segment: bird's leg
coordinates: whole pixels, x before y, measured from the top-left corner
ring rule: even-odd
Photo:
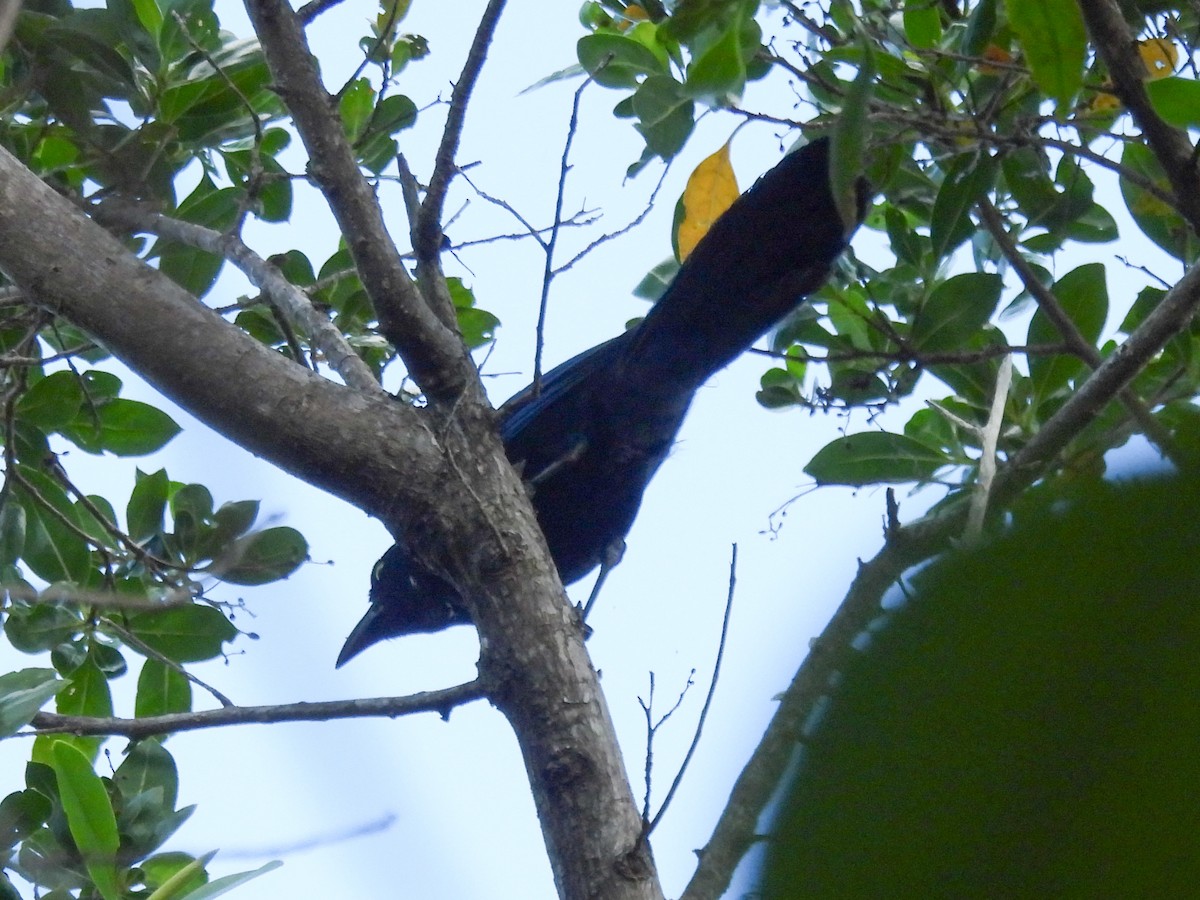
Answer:
[[[621,560],[626,548],[625,540],[618,538],[609,544],[602,555],[599,574],[596,582],[582,611],[581,618],[585,622],[590,611],[598,598],[602,586],[608,574]]]

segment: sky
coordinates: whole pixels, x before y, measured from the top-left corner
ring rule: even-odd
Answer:
[[[696,683],[654,742],[653,807],[659,802],[690,742],[711,673],[728,585],[730,547],[739,544],[736,596],[722,673],[699,752],[652,843],[668,897],[682,891],[733,782],[773,712],[774,701],[845,592],[858,563],[880,548],[885,502],[882,490],[812,489],[801,469],[818,449],[844,431],[866,428],[865,417],[765,411],[753,399],[764,361],[745,355],[701,389],[675,448],[650,487],[621,565],[612,573],[591,619],[590,651],[602,678],[637,797],[644,792],[645,718],[638,701],[656,677],[655,709],[665,711],[692,677]],[[240,900],[286,897],[553,898],[554,888],[518,749],[502,716],[482,702],[456,710],[447,723],[434,716],[229,728],[182,734],[169,740],[181,773],[180,803],[200,806],[169,846],[198,854],[219,847],[213,874],[249,869],[279,857],[285,866],[234,892]],[[237,640],[228,659],[194,667],[198,675],[244,705],[406,694],[472,679],[478,644],[469,627],[387,642],[335,671],[338,648],[365,608],[370,567],[391,542],[383,526],[350,506],[284,475],[178,411],[184,430],[163,452],[136,462],[146,472],[165,466],[174,480],[207,483],[218,502],[261,498],[264,524],[289,524],[307,535],[313,560],[284,583],[257,589],[216,588],[216,597],[246,601],[234,622],[259,638]],[[511,0],[468,114],[460,158],[481,190],[506,199],[537,225],[549,223],[575,82],[521,91],[574,61],[577,5]],[[727,140],[737,121],[709,115],[671,170],[657,206],[639,229],[603,247],[553,282],[547,331],[546,368],[618,333],[647,307],[630,293],[647,270],[670,254],[671,211],[691,168]],[[529,382],[543,257],[533,242],[502,241],[446,258],[447,273],[461,276],[503,323],[485,370],[492,399],[499,403]],[[639,213],[657,178],[657,168],[624,185],[623,171],[641,152],[640,136],[609,113],[621,95],[594,88],[585,93],[566,204],[603,209],[600,230],[616,230]],[[421,107],[450,92],[483,0],[446,4],[415,0],[402,29],[428,37],[433,55],[409,68],[400,86]],[[319,265],[332,251],[337,234],[328,211],[312,196],[299,199],[290,227],[253,227],[246,238],[263,257],[299,245]],[[357,64],[349,50],[375,7],[347,0],[309,32],[329,85],[337,85]],[[453,241],[521,230],[517,222],[458,183],[446,207],[451,214],[468,204],[448,231]],[[762,123],[740,131],[732,156],[743,189],[777,160],[791,139]],[[132,485],[133,467],[73,451],[65,462],[81,483],[122,498]],[[428,174],[443,111],[433,107],[402,140],[418,179]],[[18,788],[24,743],[0,744],[0,792]],[[395,188],[381,191],[391,230],[406,245],[402,203]],[[240,4],[217,0],[224,28],[250,35]],[[912,518],[938,496],[929,490],[913,498],[900,490],[901,518]],[[226,303],[248,288],[233,274],[222,280],[211,302]],[[129,715],[136,670],[116,684],[119,711]],[[792,110],[793,96],[778,82],[765,89],[776,109]],[[2,647],[3,671],[42,663]],[[597,235],[565,231],[563,260]],[[868,257],[879,238],[860,232],[855,249]],[[151,391],[129,375],[129,396],[149,398]],[[587,598],[590,577],[569,591],[578,602]],[[112,740],[105,745],[117,765],[124,742]],[[898,429],[912,406],[888,420]],[[782,520],[770,514],[794,498]]]

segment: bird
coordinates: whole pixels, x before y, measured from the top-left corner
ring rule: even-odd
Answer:
[[[647,486],[670,450],[697,389],[821,286],[864,216],[871,192],[864,178],[856,183],[856,222],[843,223],[829,183],[830,141],[823,136],[785,156],[722,214],[688,256],[656,304],[635,327],[568,360],[516,394],[498,409],[499,430],[507,455],[528,485],[534,509],[563,584],[574,583],[600,565],[602,577],[619,559]],[[339,667],[375,642],[392,637],[471,623],[469,608],[455,587],[418,561],[399,542],[387,550],[372,571],[368,612],[354,628],[336,660]]]

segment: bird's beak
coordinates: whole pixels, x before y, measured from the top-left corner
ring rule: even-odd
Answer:
[[[344,644],[335,663],[335,668],[339,668],[351,659],[376,642],[372,632],[376,629],[376,622],[382,614],[381,607],[375,604],[371,604],[366,613],[353,629]]]

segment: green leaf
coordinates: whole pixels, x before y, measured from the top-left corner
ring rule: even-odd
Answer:
[[[369,122],[374,106],[376,93],[367,78],[359,78],[342,92],[339,108],[345,134],[352,143],[358,140]]]
[[[282,861],[274,860],[252,871],[228,875],[214,880],[200,889],[186,895],[182,900],[211,900],[279,867],[282,865]]]
[[[13,566],[20,558],[24,549],[26,529],[26,514],[21,504],[15,501],[9,493],[0,498],[0,567]]]
[[[118,456],[135,456],[148,454],[159,450],[182,430],[168,414],[148,404],[138,401],[118,398],[103,405],[98,412],[98,422],[93,423],[92,434],[97,446]]]
[[[107,679],[95,662],[89,660],[74,670],[65,689],[56,698],[56,708],[59,714],[98,717],[111,717],[113,713],[111,693]],[[89,761],[94,759],[103,738],[97,737],[73,737],[70,742],[88,757]]]
[[[1193,79],[1172,76],[1160,79],[1147,81],[1145,87],[1152,105],[1157,113],[1170,124],[1180,128],[1191,128],[1200,127],[1200,83]]]
[[[652,268],[633,290],[633,295],[643,300],[655,301],[661,297],[680,268],[679,262],[672,256]]]
[[[865,37],[861,42],[862,60],[858,73],[847,94],[831,138],[829,179],[831,191],[846,234],[850,234],[858,225],[858,184],[864,170],[864,147],[869,126],[868,113],[876,76],[876,57]]]
[[[52,698],[67,687],[67,682],[60,679],[53,669],[29,668],[0,676],[0,738],[8,737],[29,723],[37,712]]]
[[[54,431],[70,422],[77,414],[84,401],[84,394],[77,375],[69,370],[52,373],[34,383],[21,397],[16,406],[16,415],[18,419],[35,425],[48,431]]]
[[[999,303],[1003,281],[1000,275],[989,273],[964,273],[937,284],[924,303],[913,325],[911,340],[917,351],[947,351],[960,350],[971,335],[988,321]]]
[[[641,42],[621,35],[603,33],[585,36],[578,41],[576,47],[578,59],[583,67],[599,85],[612,88],[634,88],[640,76],[665,73],[666,68],[658,56]]]
[[[215,855],[215,850],[198,858],[194,858],[188,854],[179,852],[158,854],[142,861],[139,865],[145,876],[147,886],[155,890],[147,900],[179,900],[204,885],[207,881],[206,865]]]
[[[143,665],[138,679],[135,706],[135,714],[138,718],[190,711],[192,702],[190,683],[181,671],[156,659],[147,659]]]
[[[127,628],[140,640],[169,659],[179,663],[196,662],[217,657],[223,653],[223,643],[230,641],[237,635],[237,630],[221,612],[210,606],[197,604],[156,611],[140,612],[127,616]]]
[[[1129,179],[1122,177],[1119,182],[1122,195],[1130,214],[1143,233],[1169,254],[1188,263],[1194,257],[1196,244],[1189,227],[1171,206]],[[1152,151],[1139,141],[1128,141],[1122,152],[1121,164],[1155,185],[1167,196],[1174,195],[1171,186]]]
[[[113,776],[113,780],[124,798],[132,800],[143,794],[154,792],[160,808],[170,811],[174,809],[178,794],[178,771],[172,755],[156,740],[142,740],[133,746]]]
[[[252,534],[237,543],[232,553],[233,562],[226,566],[215,565],[213,573],[228,583],[252,586],[263,584],[285,578],[297,569],[308,557],[308,545],[302,534],[291,527],[274,527]]]
[[[51,816],[52,808],[51,800],[36,790],[28,789],[9,794],[0,803],[0,851],[7,851],[33,834]],[[11,896],[16,900],[22,899],[14,892]],[[1,892],[0,897],[8,898]]]
[[[1081,266],[1064,275],[1052,288],[1060,307],[1088,342],[1095,344],[1098,340],[1107,317],[1108,299],[1104,266],[1101,262]],[[1037,404],[1050,397],[1076,377],[1086,371],[1085,363],[1073,356],[1031,356],[1029,366]],[[1027,340],[1029,344],[1046,344],[1061,343],[1064,337],[1040,308],[1031,319]]]
[[[90,549],[73,526],[80,527],[75,508],[61,487],[42,473],[23,465],[20,469],[23,478],[32,485],[38,497],[21,487],[14,492],[20,500],[26,514],[26,535],[23,559],[37,576],[49,582],[68,581],[82,582],[90,570]]]
[[[143,541],[161,532],[164,527],[164,512],[166,507],[169,479],[165,468],[148,474],[138,470],[136,474],[136,482],[127,505],[126,515],[129,534],[134,540]]]
[[[735,18],[728,26],[721,38],[706,48],[689,66],[685,86],[688,94],[695,99],[717,106],[726,105],[739,99],[744,91],[747,77],[746,65],[743,58],[740,36],[740,21]]]
[[[1025,52],[1025,58],[1035,82],[1047,96],[1058,101],[1060,111],[1064,111],[1081,86],[1087,47],[1087,34],[1079,7],[1075,0],[1006,0],[1009,21]]]
[[[21,652],[34,653],[49,650],[66,641],[82,630],[83,623],[78,614],[67,608],[47,603],[37,603],[26,609],[15,608],[10,610],[5,623],[5,633],[12,645]]]
[[[998,167],[996,159],[979,150],[978,154],[966,154],[956,157],[948,167],[934,203],[931,218],[930,234],[934,258],[940,261],[971,235],[976,230],[969,213],[977,201],[992,189]]]
[[[904,4],[903,19],[905,35],[910,45],[918,49],[930,49],[936,47],[941,38],[942,31],[939,4],[933,0],[909,0]]]
[[[90,761],[75,747],[60,741],[52,746],[52,759],[63,808],[71,834],[83,858],[88,872],[104,900],[121,900],[122,894],[119,884],[115,860],[119,844],[119,836],[114,813],[103,783],[93,770]]]
[[[918,482],[930,480],[937,469],[952,462],[947,455],[907,436],[885,432],[866,432],[840,438],[828,444],[814,456],[804,471],[820,485],[834,484],[860,486],[869,484]]]
[[[682,85],[669,76],[657,75],[648,78],[641,84],[633,97],[633,107],[640,121],[635,126],[645,139],[649,149],[664,159],[670,159],[680,151],[694,127],[694,102],[685,92]]]

